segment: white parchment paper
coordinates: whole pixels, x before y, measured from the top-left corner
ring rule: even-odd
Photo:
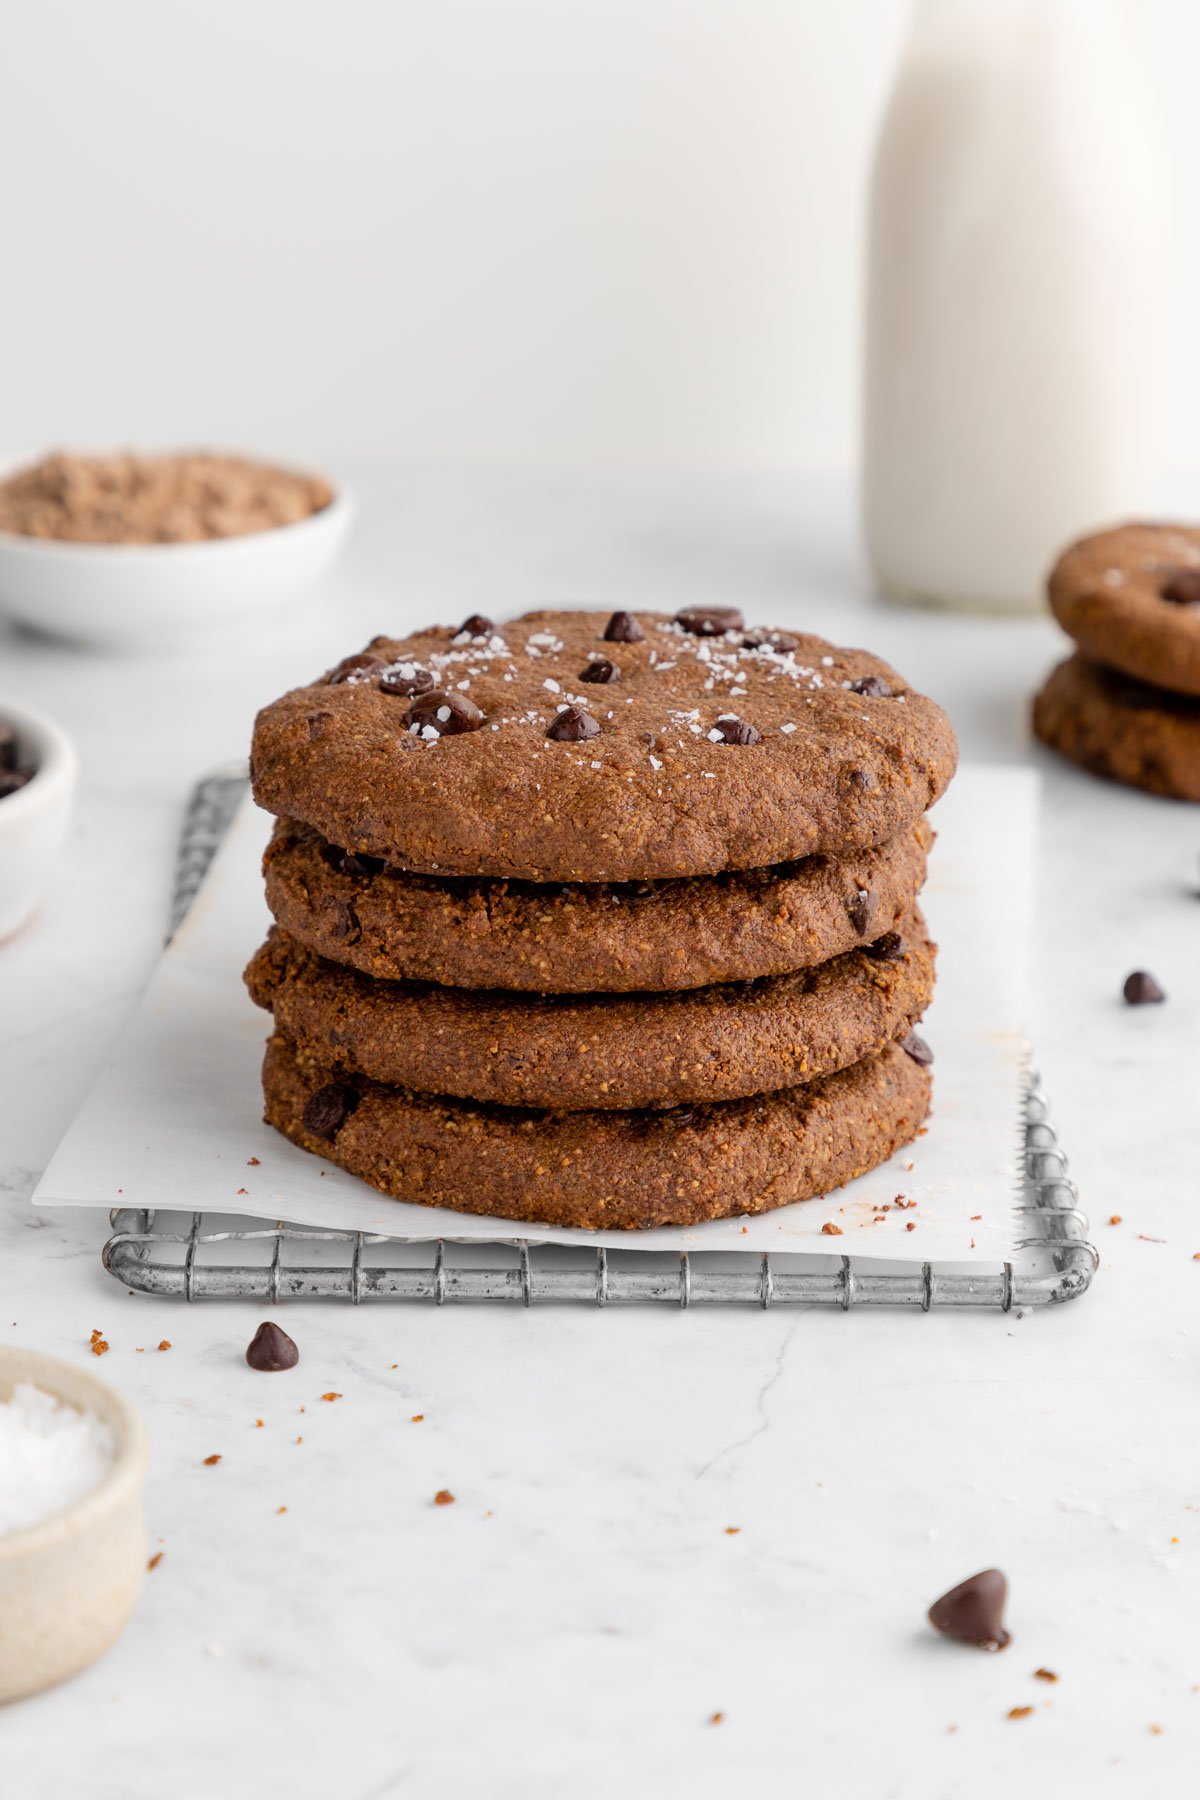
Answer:
[[[830,1196],[755,1217],[633,1233],[536,1228],[390,1200],[338,1169],[291,1146],[261,1122],[259,1067],[269,1021],[247,998],[240,973],[269,925],[258,865],[271,822],[246,800],[184,925],[162,960],[116,1051],[60,1145],[33,1197],[33,1204],[204,1210],[383,1233],[402,1239],[510,1239],[658,1250],[835,1250],[891,1260],[996,1260],[1012,1245],[1025,1048],[1025,983],[1032,903],[1038,777],[1029,770],[966,766],[931,816],[939,834],[923,904],[939,953],[937,998],[920,1030],[935,1049],[934,1112],[925,1136],[882,1168]],[[826,1222],[843,1235],[822,1234]]]

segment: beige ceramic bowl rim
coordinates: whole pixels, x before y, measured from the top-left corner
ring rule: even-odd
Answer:
[[[328,505],[300,520],[229,537],[170,543],[109,543],[39,538],[0,529],[0,548],[5,554],[14,553],[47,559],[101,555],[107,560],[133,559],[138,560],[176,559],[185,554],[210,560],[234,557],[247,544],[278,541],[284,537],[292,540],[327,528],[353,511],[353,494],[346,485],[323,473],[319,476],[329,487],[332,497]],[[38,461],[37,455],[0,457],[0,481]],[[311,476],[312,471],[304,471],[274,459],[247,455],[247,459],[287,473]],[[172,451],[148,452],[149,455],[170,455]]]
[[[72,1405],[79,1405],[78,1390],[92,1396],[103,1416],[113,1425],[118,1443],[111,1467],[96,1487],[61,1511],[33,1525],[0,1535],[0,1566],[31,1556],[78,1532],[136,1495],[142,1484],[148,1461],[148,1440],[141,1418],[130,1402],[115,1389],[89,1371],[60,1358],[15,1346],[0,1347],[0,1378],[27,1381]]]

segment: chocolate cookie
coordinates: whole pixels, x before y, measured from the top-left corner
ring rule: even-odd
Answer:
[[[1033,725],[1038,738],[1085,768],[1115,780],[1163,796],[1200,802],[1200,701],[1139,683],[1076,654],[1055,668],[1033,703]]]
[[[1065,552],[1049,576],[1049,599],[1056,617],[1086,657],[1163,688],[1190,695],[1200,695],[1200,528],[1168,524],[1129,524],[1084,538]]]
[[[564,1111],[670,1107],[688,1101],[721,1101],[795,1086],[850,1065],[908,1033],[932,998],[935,953],[916,909],[875,945],[811,969],[762,981],[654,995],[551,998],[375,980],[315,956],[275,927],[245,973],[254,1001],[274,1014],[276,1028],[311,1060],[389,1084],[490,1103]]]
[[[784,973],[829,960],[892,929],[923,884],[932,831],[924,820],[891,842],[838,860],[815,857],[765,870],[655,883],[570,886],[414,876],[385,868],[327,845],[311,828],[284,820],[276,828],[264,862],[268,906],[293,937],[321,955],[380,978],[436,981],[458,987],[561,993],[597,993],[690,988]]]
[[[276,1035],[268,1045],[263,1074],[266,1121],[294,1142],[401,1200],[547,1225],[634,1229],[764,1211],[827,1192],[880,1164],[915,1137],[929,1110],[930,1072],[896,1045],[813,1084],[764,1097],[658,1112],[545,1113],[437,1099],[330,1073]]]
[[[745,631],[731,609],[692,609],[678,616],[540,612],[498,628],[474,617],[461,629],[434,628],[401,641],[381,638],[323,678],[267,706],[256,722],[252,759],[255,798],[270,812],[307,822],[338,847],[420,873],[574,882],[606,882],[709,875],[822,853],[839,855],[887,841],[910,827],[945,788],[955,768],[956,744],[946,715],[877,658],[811,637]]]

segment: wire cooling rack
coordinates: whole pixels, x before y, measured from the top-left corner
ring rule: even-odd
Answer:
[[[261,1223],[227,1215],[118,1209],[111,1214],[112,1234],[102,1249],[104,1267],[131,1290],[187,1300],[240,1297],[273,1304],[289,1298],[433,1302],[582,1302],[600,1305],[627,1303],[782,1305],[895,1306],[926,1311],[936,1308],[1021,1308],[1061,1304],[1087,1292],[1099,1261],[1037,1075],[1030,1076],[1023,1120],[1024,1182],[1014,1260],[980,1267],[928,1262],[890,1265],[847,1255],[734,1252],[669,1253],[560,1247],[508,1241],[489,1243],[411,1243],[376,1234]],[[194,789],[182,832],[170,926],[172,936],[185,916],[246,787],[245,765],[219,770]]]

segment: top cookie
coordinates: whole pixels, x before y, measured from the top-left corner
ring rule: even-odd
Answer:
[[[1084,538],[1064,552],[1049,577],[1049,600],[1057,620],[1089,659],[1105,663],[1131,676],[1180,693],[1200,696],[1200,529],[1178,525],[1132,523]]]
[[[251,762],[256,800],[269,811],[302,820],[342,847],[418,873],[575,882],[623,881],[706,875],[880,844],[914,822],[944,790],[957,763],[954,733],[944,712],[871,655],[798,634],[746,630],[734,609],[696,608],[677,615],[537,612],[500,626],[474,616],[459,629],[435,627],[399,641],[381,637],[314,684],[294,690],[259,713]]]

